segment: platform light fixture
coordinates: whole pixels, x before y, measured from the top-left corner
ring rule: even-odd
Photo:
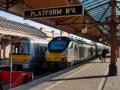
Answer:
[[[102,40],[102,38],[99,38],[100,43]]]
[[[87,33],[87,28],[85,24],[82,29],[82,33]]]
[[[106,46],[108,43],[109,42],[105,42]]]
[[[84,24],[82,28],[82,33],[84,33],[82,34],[87,33],[87,29],[88,31],[85,20],[85,14],[83,17],[83,24]],[[83,4],[84,2],[84,0],[83,0]]]
[[[70,0],[70,4],[72,4],[72,2],[74,1]]]

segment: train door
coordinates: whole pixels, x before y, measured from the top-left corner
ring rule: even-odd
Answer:
[[[33,69],[34,67],[34,69],[39,65],[40,53],[40,45],[38,44],[34,44],[33,48],[34,47],[35,56],[32,60],[31,63]]]
[[[96,50],[94,45],[93,47],[93,56],[97,55],[96,54]]]
[[[82,47],[80,43],[79,48],[79,59],[81,62],[82,58]]]
[[[75,61],[77,61],[78,53],[77,44],[75,42],[74,53],[75,59],[74,57]]]
[[[83,60],[85,55],[84,52],[84,45],[82,45],[82,49],[81,52],[82,56],[82,60]]]
[[[86,54],[86,58],[90,58],[92,54],[92,49],[89,45],[85,45],[87,46],[86,50],[87,48],[86,52],[87,56]],[[89,54],[90,52],[90,56]]]
[[[94,48],[90,47],[90,57],[93,56],[93,49]]]
[[[78,44],[78,61],[80,61],[80,44]]]
[[[92,56],[91,55],[91,48],[89,46],[88,51],[88,57]]]
[[[87,58],[91,57],[92,52],[92,48],[88,45],[85,46],[87,46],[86,50],[87,48],[86,53],[87,54],[86,57]],[[89,52],[90,52],[90,56],[89,57]],[[89,50],[90,50],[90,51],[89,51]]]
[[[70,42],[68,52],[68,61],[72,61],[74,58],[74,43],[72,42]]]
[[[36,60],[38,60],[38,62],[43,62],[45,59],[45,53],[47,49],[47,46],[39,44],[35,44],[34,46],[35,54],[36,58],[35,56]]]
[[[72,61],[76,60],[76,51],[75,53],[76,47],[74,42],[73,45],[73,53],[72,51],[73,55]]]
[[[119,49],[119,53],[118,57],[120,57],[120,46]]]
[[[83,60],[82,59],[82,44],[79,44],[78,50],[79,48],[79,54],[78,52],[79,56],[79,61]]]
[[[77,42],[77,61],[79,61],[79,44]]]
[[[44,62],[45,60],[45,53],[47,49],[47,47],[45,46],[40,46],[40,59],[38,60],[42,60],[39,62]]]
[[[84,52],[85,52],[84,49],[84,43],[81,48],[81,59],[83,60],[85,55]]]

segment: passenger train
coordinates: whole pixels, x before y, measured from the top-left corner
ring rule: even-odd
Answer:
[[[50,41],[50,42],[44,39],[40,39],[38,40],[26,37],[22,37],[18,40],[12,41],[11,44],[11,48],[9,57],[9,61],[13,60],[12,61],[14,70],[15,69],[23,69],[32,72],[37,72],[40,70],[49,69],[54,66],[58,66],[58,67],[62,65],[67,66],[71,66],[74,64],[79,63],[79,62],[93,57],[99,55],[101,55],[103,49],[109,47],[105,47],[105,46],[93,43],[88,43],[84,41],[76,40],[66,37],[57,37]]]
[[[47,49],[48,45],[48,41],[43,39],[32,39],[27,37],[23,37],[18,40],[11,42],[11,48],[9,60],[10,62],[12,58],[13,68],[21,69],[22,68],[32,72],[38,71],[37,70],[44,64],[45,60],[45,53]]]
[[[45,59],[46,57],[46,61],[49,65],[51,64],[53,65],[54,64],[58,66],[58,65],[63,64],[70,66],[72,66],[74,64],[79,62],[93,57],[101,54],[103,49],[106,48],[105,46],[93,43],[88,43],[84,41],[76,40],[66,37],[57,37],[55,38],[48,43],[48,48],[46,52]]]

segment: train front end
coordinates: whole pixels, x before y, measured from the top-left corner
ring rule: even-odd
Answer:
[[[29,41],[15,41],[11,43],[11,51],[9,57],[9,61],[10,63],[12,59],[13,67],[14,67],[18,69],[19,68],[26,68],[26,70],[29,66],[30,58],[30,45]]]
[[[56,38],[55,38],[51,41],[50,41],[48,45],[48,49],[45,56],[46,58],[46,62],[51,63],[63,63],[68,62],[67,59],[67,52],[68,54],[67,49],[69,42],[70,41],[66,39],[68,38],[62,37],[58,37]]]

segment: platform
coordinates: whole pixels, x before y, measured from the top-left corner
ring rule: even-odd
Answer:
[[[118,70],[118,76],[109,77],[108,74],[108,70],[110,62],[110,58],[107,58],[105,63],[102,63],[101,60],[97,59],[94,60],[90,62],[86,63],[85,63],[82,65],[77,65],[66,69],[56,73],[50,75],[31,82],[15,88],[11,90],[14,90],[45,90],[120,90],[120,84],[119,86],[120,80],[120,70],[119,72],[120,66],[120,60],[119,58],[117,62]]]

